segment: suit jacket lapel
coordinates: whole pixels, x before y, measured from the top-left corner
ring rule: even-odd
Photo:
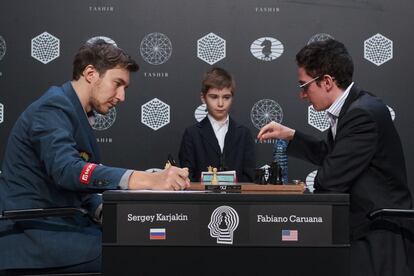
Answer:
[[[351,104],[359,97],[361,90],[354,84],[351,89],[346,99],[338,117],[337,128],[337,134],[339,129],[338,130],[340,120],[347,111]],[[334,145],[335,141],[333,138],[332,131],[330,128],[328,131],[327,139],[329,150],[330,151],[331,151]]]
[[[229,156],[230,152],[234,149],[235,141],[237,137],[236,136],[237,123],[230,117],[229,120],[229,125],[227,133],[225,137],[224,146],[224,150],[225,156]]]
[[[218,141],[215,135],[214,131],[210,122],[207,116],[200,122],[200,124],[201,132],[203,140],[207,142],[211,148],[219,154],[221,154],[221,150],[219,146]]]
[[[332,131],[330,128],[328,131],[327,138],[328,145],[329,151],[329,153],[332,149],[334,144],[334,141]]]
[[[361,90],[354,84],[351,89],[348,96],[345,101],[340,113],[338,117],[338,124],[339,122],[339,121],[343,116],[346,112],[352,103],[360,96]]]
[[[97,162],[101,161],[100,160],[100,154],[95,135],[94,136],[93,130],[88,120],[84,110],[75,91],[74,90],[70,82],[68,82],[63,85],[64,94],[65,93],[75,107],[75,111],[79,120],[82,130],[87,136],[90,147],[92,151],[92,155]]]

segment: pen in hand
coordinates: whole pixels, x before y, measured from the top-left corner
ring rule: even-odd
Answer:
[[[182,179],[178,182],[182,183],[180,185],[179,191],[187,188],[190,187],[190,180],[188,176],[188,168],[180,168],[178,169],[182,171],[177,175]],[[176,167],[178,167],[176,162],[171,154],[168,154],[167,163],[166,161],[165,169],[168,169],[173,166]],[[185,173],[183,174],[182,170],[185,170]],[[183,181],[185,182],[182,182]]]
[[[172,155],[170,154],[168,154],[168,162],[169,162],[171,166],[177,166],[177,164]]]
[[[168,156],[167,161],[165,165],[165,169],[167,169],[171,167],[172,166],[177,166],[177,165],[174,159],[171,154],[168,154]]]

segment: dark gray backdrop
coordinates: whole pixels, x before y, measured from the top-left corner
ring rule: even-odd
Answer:
[[[70,79],[74,54],[82,43],[92,37],[99,36],[109,37],[133,56],[140,63],[141,71],[132,75],[126,102],[117,106],[115,123],[106,130],[96,132],[105,164],[139,169],[162,168],[168,153],[172,153],[177,159],[179,145],[184,128],[195,123],[194,111],[200,104],[199,94],[201,75],[211,66],[197,57],[197,40],[211,32],[226,40],[226,57],[215,64],[233,72],[237,85],[236,97],[231,114],[238,121],[249,127],[255,136],[258,130],[253,126],[250,117],[251,109],[256,102],[263,99],[273,99],[283,108],[283,123],[311,134],[322,137],[327,135],[308,124],[308,104],[299,100],[294,55],[315,34],[326,33],[345,43],[354,59],[355,67],[355,80],[358,85],[380,96],[396,112],[395,124],[401,136],[405,152],[409,181],[414,177],[412,172],[414,147],[411,140],[413,121],[411,113],[412,99],[412,27],[414,23],[414,1],[344,0],[261,1],[245,0],[150,0],[146,1],[126,0],[76,0],[72,1],[54,0],[25,1],[21,0],[2,0],[0,7],[0,35],[6,43],[6,50],[0,61],[0,102],[3,106],[3,121],[0,125],[0,163],[5,150],[7,138],[14,123],[21,112],[51,85],[59,85]],[[172,43],[172,55],[164,64],[154,65],[145,62],[140,53],[140,43],[146,35],[155,32],[166,34]],[[31,39],[46,31],[60,40],[60,56],[45,65],[31,57]],[[141,123],[141,106],[154,98],[159,99],[170,106],[170,123],[155,131]],[[378,33],[392,41],[393,58],[378,66],[364,58],[364,41]],[[284,45],[284,52],[280,57],[270,62],[258,60],[250,52],[251,43],[260,37],[274,37]],[[316,167],[293,158],[289,160],[289,179],[304,179]],[[256,144],[257,166],[271,162],[272,144]],[[148,77],[149,73],[162,73],[169,77]]]

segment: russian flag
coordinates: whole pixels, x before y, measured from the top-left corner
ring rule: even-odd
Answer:
[[[282,241],[298,241],[298,230],[282,230]]]
[[[150,240],[166,240],[166,229],[164,228],[150,228]]]

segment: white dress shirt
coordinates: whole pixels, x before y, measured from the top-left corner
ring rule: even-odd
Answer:
[[[223,122],[219,122],[214,119],[210,114],[207,114],[208,118],[213,128],[214,132],[219,144],[222,153],[224,148],[224,143],[225,137],[227,133],[229,124],[229,115],[227,115],[227,117]]]
[[[334,103],[326,110],[326,115],[330,124],[332,133],[333,139],[335,139],[337,128],[338,118],[345,101],[349,94],[350,90],[355,82],[352,82],[346,89],[342,95],[336,99]]]

